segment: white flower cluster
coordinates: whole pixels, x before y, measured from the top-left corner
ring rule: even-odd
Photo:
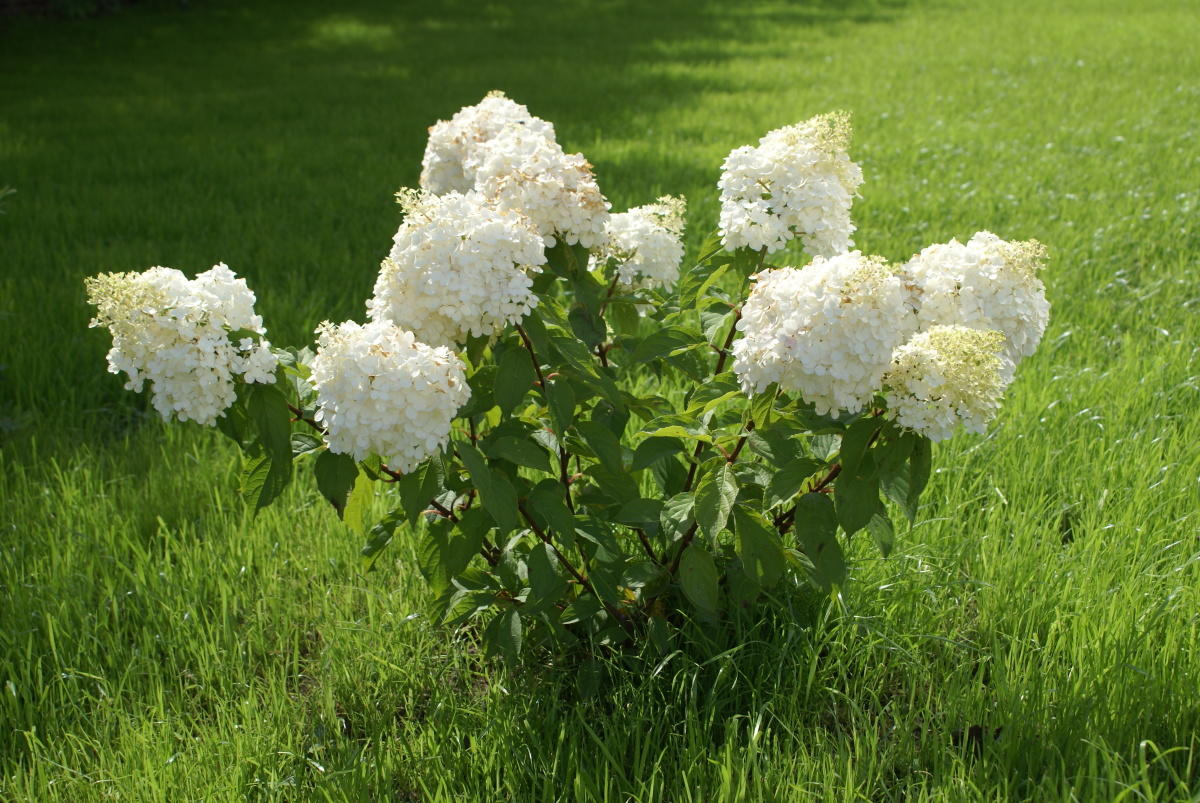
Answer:
[[[602,242],[610,205],[599,189],[589,164],[581,154],[566,154],[558,143],[526,126],[511,124],[500,131],[468,159],[466,170],[475,176],[475,187],[489,203],[499,209],[520,212],[531,219],[550,247],[559,236],[568,244],[578,244],[590,248]]]
[[[745,246],[755,250],[778,251],[798,234],[809,255],[830,257],[847,251],[852,245],[850,237],[855,228],[850,219],[850,208],[863,178],[860,166],[849,159],[847,151],[851,133],[849,118],[844,112],[817,116],[803,123],[774,130],[762,137],[759,145],[735,148],[725,160],[718,186],[721,192],[720,232],[724,246],[730,250]]]
[[[686,201],[683,197],[663,196],[654,203],[632,208],[626,212],[612,215],[607,222],[604,242],[593,254],[589,263],[589,270],[596,270],[611,261],[615,266],[616,276],[622,284],[671,288],[678,278],[680,264],[684,254],[682,239],[685,222]]]
[[[472,166],[478,163],[478,153],[494,137],[509,126],[520,126],[552,142],[557,141],[553,124],[530,114],[527,107],[513,101],[497,90],[490,93],[475,106],[464,107],[448,121],[439,121],[429,129],[429,136],[422,163],[420,186],[436,195],[454,191],[466,193],[476,185]]]
[[[971,432],[982,433],[997,413],[1006,384],[1003,352],[1005,345],[1005,335],[997,330],[984,330],[955,325],[939,325],[918,333],[895,351],[892,365],[885,377],[887,404],[899,424],[937,441],[951,437],[960,424]]]
[[[327,322],[318,327],[318,349],[311,365],[311,382],[317,393],[317,419],[326,427],[326,440],[332,452],[351,454],[357,461],[377,453],[394,471],[409,472],[448,441],[453,417],[470,396],[462,362],[446,347],[432,347],[418,341],[414,335],[388,321],[375,321],[362,325],[350,321],[335,326]]]
[[[464,343],[469,336],[487,336],[523,318],[537,303],[530,274],[539,272],[546,260],[540,235],[523,215],[490,207],[474,192],[451,192],[440,196],[414,191],[397,193],[407,213],[396,234],[390,255],[383,263],[367,308],[371,320],[390,320],[410,330],[428,344],[451,346]]]
[[[914,330],[914,320],[906,305],[901,282],[890,271],[882,258],[865,256],[856,251],[828,258],[817,257],[807,269],[786,267],[757,273],[755,286],[743,306],[738,328],[745,335],[733,344],[734,369],[745,392],[753,394],[776,382],[785,391],[797,393],[822,413],[860,410],[880,387],[893,352]]]
[[[189,280],[178,270],[156,266],[141,273],[104,273],[86,280],[89,303],[96,307],[96,316],[89,325],[108,327],[114,342],[107,356],[110,373],[127,373],[126,389],[140,391],[147,380],[151,383],[152,404],[164,419],[192,420],[211,426],[236,399],[235,376],[247,382],[272,383],[277,362],[267,343],[261,317],[254,313],[255,293],[223,263]],[[255,333],[231,343],[230,332],[238,330]]]
[[[1013,365],[1034,352],[1045,330],[1049,316],[1049,304],[1045,296],[1045,287],[1037,275],[1046,257],[1046,249],[1036,241],[1006,242],[988,231],[976,233],[965,245],[957,241],[929,246],[913,257],[902,269],[902,275],[910,293],[922,330],[937,325],[958,324],[978,329],[997,329],[1006,336],[1005,355]]]

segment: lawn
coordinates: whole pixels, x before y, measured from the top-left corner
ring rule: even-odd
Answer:
[[[1200,159],[1195,123],[1200,103],[1200,8],[1188,0],[915,0],[767,2],[423,3],[153,3],[88,21],[0,19],[0,185],[16,188],[0,205],[0,798],[18,800],[976,800],[1200,800]],[[637,669],[548,657],[517,673],[481,657],[469,637],[432,626],[411,540],[400,539],[370,573],[361,572],[357,542],[307,482],[255,519],[236,496],[236,454],[214,431],[162,424],[104,368],[105,334],[87,328],[83,276],[166,264],[193,273],[223,260],[251,283],[274,342],[301,346],[320,320],[358,318],[400,216],[391,193],[416,182],[427,126],[499,87],[557,125],[560,143],[586,154],[615,210],[680,191],[689,197],[691,252],[716,224],[716,181],[724,154],[770,129],[839,107],[854,113],[854,154],[868,177],[855,211],[860,248],[900,261],[925,245],[987,229],[1011,239],[1039,238],[1052,250],[1046,280],[1054,314],[1040,352],[1025,362],[992,431],[943,444],[919,519],[887,560],[857,538],[853,578],[839,599],[785,598],[763,611],[763,622]]]

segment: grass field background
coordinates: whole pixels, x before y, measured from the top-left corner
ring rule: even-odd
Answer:
[[[902,2],[536,3],[220,2],[141,7],[93,20],[2,20],[0,30],[0,184],[18,190],[0,203],[0,799],[22,800],[449,799],[502,800],[1200,800],[1200,237],[1199,10],[1193,2],[915,0]],[[160,423],[104,369],[105,334],[88,329],[83,276],[160,264],[195,272],[223,260],[251,282],[274,342],[303,345],[320,319],[358,318],[400,216],[390,194],[416,181],[427,126],[499,87],[557,125],[560,143],[587,154],[616,210],[674,191],[690,197],[692,250],[716,222],[716,180],[724,154],[770,129],[839,107],[855,114],[854,154],[868,177],[855,213],[859,247],[900,261],[925,245],[982,229],[1047,243],[1053,319],[1040,352],[1022,366],[1001,418],[986,437],[961,437],[939,448],[921,519],[886,561],[856,542],[856,572],[840,604],[784,598],[739,640],[650,664],[645,673],[550,662],[513,675],[480,658],[468,642],[430,626],[410,544],[400,541],[370,575],[359,572],[357,543],[305,482],[254,521],[235,496],[235,456],[215,432]],[[601,694],[581,696],[579,679],[597,672]]]

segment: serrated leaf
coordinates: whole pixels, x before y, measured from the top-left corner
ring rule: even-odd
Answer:
[[[501,656],[509,666],[516,666],[522,644],[523,628],[520,616],[516,608],[512,608],[497,615],[489,624],[484,633],[484,640],[488,654]]]
[[[498,364],[494,385],[494,397],[502,412],[506,415],[521,401],[534,384],[536,376],[529,352],[522,347],[510,347],[504,354]]]
[[[568,588],[568,584],[558,560],[550,546],[544,543],[539,543],[532,548],[526,562],[531,594],[526,604],[534,610],[540,610],[560,600]]]
[[[842,466],[842,472],[854,475],[858,474],[873,437],[882,424],[877,418],[869,417],[857,421],[850,426],[843,435],[840,450],[839,461]]]
[[[658,417],[648,422],[642,431],[650,437],[675,437],[711,443],[712,439],[704,423],[694,415],[682,414],[673,414]]]
[[[710,537],[715,537],[725,526],[737,496],[738,490],[735,472],[729,462],[721,461],[717,466],[704,472],[696,487],[695,496],[695,516],[701,532]]]
[[[778,421],[767,427],[758,426],[750,435],[747,444],[751,451],[761,457],[771,466],[782,466],[807,455],[802,439],[803,431],[797,426],[785,421]]]
[[[519,527],[516,491],[506,475],[489,467],[482,454],[474,447],[467,444],[458,444],[457,452],[479,494],[480,502],[495,522],[502,536]]]
[[[531,491],[527,508],[530,514],[544,530],[551,530],[561,539],[571,539],[576,527],[576,520],[566,506],[564,489],[560,482],[548,479],[539,483]]]
[[[324,444],[322,439],[310,433],[302,432],[293,432],[290,437],[290,444],[293,460],[312,453],[322,448]]]
[[[882,502],[879,497],[879,481],[875,473],[853,475],[843,471],[837,479],[834,489],[834,497],[838,521],[848,535],[852,535],[867,525],[872,517],[883,510]]]
[[[666,437],[650,437],[643,441],[635,448],[631,465],[631,471],[639,471],[684,450],[683,444],[677,439]]]
[[[569,325],[576,336],[593,349],[598,345],[604,342],[607,336],[607,330],[604,322],[595,311],[580,305],[575,305],[571,310],[568,317]]]
[[[928,483],[931,473],[932,451],[932,442],[926,437],[919,437],[913,445],[912,452],[909,458],[909,494],[908,499],[910,507],[915,510],[918,504],[920,496]]]
[[[663,532],[673,539],[681,537],[690,527],[694,519],[693,515],[695,498],[693,493],[688,492],[678,494],[666,500],[660,518],[660,522]]]
[[[514,436],[503,436],[490,440],[485,448],[488,457],[503,459],[517,465],[552,474],[556,471],[553,465],[549,454],[533,439],[527,439]]]
[[[811,563],[810,578],[818,587],[827,592],[834,586],[844,584],[847,572],[844,553],[837,539],[837,519],[833,503],[824,495],[810,492],[797,500],[795,517],[793,526],[798,542]]]
[[[778,534],[768,522],[759,514],[739,504],[734,509],[738,554],[741,559],[743,571],[762,588],[771,588],[781,579],[786,561],[783,546]]]
[[[700,610],[710,615],[715,615],[719,609],[720,594],[718,573],[712,556],[698,544],[693,543],[687,547],[680,558],[679,569],[679,578],[681,587],[686,597]]]
[[[358,476],[358,466],[350,454],[337,454],[327,450],[318,455],[314,465],[314,471],[318,488],[321,494],[329,501],[340,516],[344,513],[347,500]]]
[[[881,510],[873,515],[867,526],[869,532],[884,558],[888,557],[894,549],[895,541],[894,527],[890,518],[885,511]]]
[[[562,378],[561,379],[547,380],[546,397],[548,407],[555,430],[560,438],[573,423],[575,414],[576,395],[570,383]]]
[[[342,521],[356,534],[363,537],[366,533],[368,512],[375,493],[374,483],[368,471],[360,466],[353,486],[347,498],[346,504],[342,514]]]
[[[771,425],[775,417],[774,407],[778,390],[777,385],[773,384],[764,390],[755,394],[751,399],[749,410],[749,415],[756,425],[756,429],[764,429]]]
[[[635,364],[643,364],[657,358],[663,358],[680,349],[693,347],[701,344],[698,334],[677,326],[668,326],[652,333],[641,341],[634,350],[630,361]]]
[[[368,531],[366,543],[361,550],[363,571],[370,571],[379,556],[390,542],[398,525],[401,520],[401,516],[393,514],[388,515],[381,521],[376,524]]]
[[[614,520],[618,523],[631,527],[639,528],[654,533],[658,531],[660,521],[664,506],[664,501],[657,499],[639,498],[626,503],[615,514]]]
[[[741,388],[735,376],[730,372],[726,372],[714,377],[710,381],[696,388],[688,399],[687,414],[702,415],[723,402],[733,398],[742,396]]]
[[[402,510],[410,523],[415,523],[421,513],[429,507],[431,501],[437,497],[442,486],[442,475],[443,469],[440,458],[434,457],[408,474],[401,477],[395,484],[400,497]]]
[[[823,463],[812,458],[805,458],[801,457],[793,460],[782,466],[774,473],[766,490],[765,501],[768,509],[788,501],[801,491],[807,479],[824,467]]]
[[[594,420],[577,422],[576,429],[584,439],[588,446],[595,454],[605,468],[613,472],[624,472],[623,450],[618,436],[605,425]]]

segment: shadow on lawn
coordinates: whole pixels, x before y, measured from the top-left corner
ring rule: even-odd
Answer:
[[[277,343],[308,343],[319,320],[359,317],[398,217],[391,195],[397,187],[416,184],[428,126],[497,87],[557,125],[560,142],[589,156],[616,208],[651,200],[654,187],[673,192],[710,191],[718,164],[695,165],[671,158],[657,140],[664,134],[683,144],[707,143],[704,118],[651,133],[648,124],[698,108],[700,95],[723,95],[734,110],[741,92],[770,93],[771,71],[723,71],[730,59],[805,57],[805,31],[824,32],[893,14],[904,0],[816,0],[760,6],[715,2],[615,0],[593,3],[375,2],[332,5],[313,3],[200,4],[191,9],[151,5],[88,21],[21,21],[0,35],[0,132],[13,135],[0,144],[1,180],[21,190],[3,222],[7,255],[0,276],[35,276],[35,282],[18,282],[9,300],[19,343],[9,368],[22,383],[0,383],[0,408],[42,412],[49,397],[68,410],[138,404],[99,368],[106,345],[101,333],[87,331],[81,279],[96,271],[139,269],[155,263],[199,271],[221,259],[247,278]],[[69,368],[50,372],[40,357],[69,343]],[[67,313],[44,321],[46,302]],[[802,34],[778,44],[781,26]]]

